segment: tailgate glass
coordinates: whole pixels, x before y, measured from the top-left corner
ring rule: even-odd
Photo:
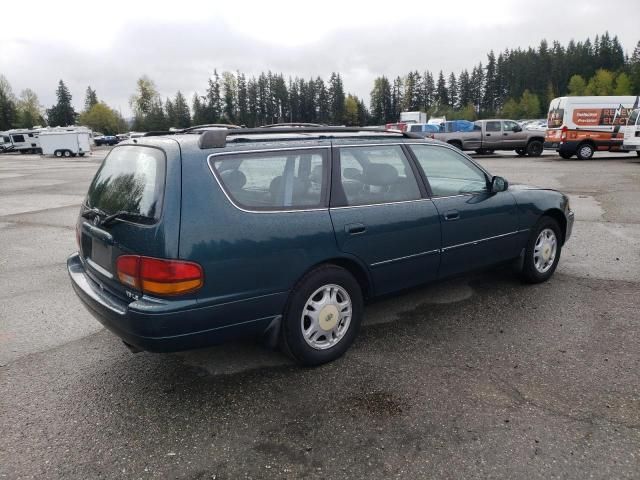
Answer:
[[[106,158],[96,174],[87,194],[87,204],[89,208],[95,207],[103,211],[108,215],[123,211],[141,216],[135,219],[135,223],[153,224],[159,219],[161,211],[164,190],[166,161],[164,153],[159,149],[145,146],[122,146],[114,148]]]

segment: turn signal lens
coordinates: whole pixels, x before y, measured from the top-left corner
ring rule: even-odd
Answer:
[[[195,291],[203,285],[203,272],[201,266],[196,263],[176,260],[170,260],[127,255],[123,255],[117,259],[117,269],[118,277],[123,284],[150,294],[165,295],[179,295]]]

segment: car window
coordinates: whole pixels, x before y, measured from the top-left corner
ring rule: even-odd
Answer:
[[[420,125],[414,125],[410,126],[410,131],[413,132],[421,132],[422,130],[422,126]]]
[[[500,132],[501,130],[501,122],[499,121],[490,121],[486,122],[486,131],[489,132]]]
[[[16,143],[20,143],[25,142],[25,139],[23,135],[18,134],[16,135],[12,135],[13,141]]]
[[[449,148],[436,146],[422,145],[412,145],[411,147],[430,184],[433,196],[448,196],[469,193],[487,192],[487,180],[484,172],[467,159],[461,154]]]
[[[235,203],[246,208],[261,210],[278,210],[320,207],[326,185],[325,173],[327,166],[327,153],[322,150],[301,150],[299,151],[262,152],[247,154],[218,157],[212,164],[217,176],[227,193]]]
[[[407,159],[399,145],[392,145],[388,146],[369,146],[340,148],[340,175],[341,185],[344,192],[346,205],[360,205],[386,203],[420,199],[421,195],[416,178]]]
[[[516,122],[512,121],[503,121],[503,130],[506,132],[513,132],[515,128],[519,126]]]

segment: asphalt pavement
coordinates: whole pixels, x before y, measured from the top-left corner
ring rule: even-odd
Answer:
[[[66,159],[14,154],[0,155],[0,478],[175,478],[179,479],[296,478],[485,478],[526,479],[640,478],[640,158],[634,155],[598,154],[592,161],[564,160],[550,153],[534,160],[506,154],[476,157],[490,171],[511,181],[560,189],[570,195],[577,220],[555,276],[544,285],[522,285],[506,267],[475,273],[368,304],[364,325],[353,347],[340,360],[311,370],[297,367],[281,354],[252,341],[175,354],[132,353],[84,310],[69,286],[64,259],[75,250],[74,222],[90,181],[107,149],[98,149],[91,157]]]

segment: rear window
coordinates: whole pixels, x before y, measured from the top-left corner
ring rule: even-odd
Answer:
[[[326,175],[328,159],[326,149],[322,150],[298,150],[227,155],[213,159],[211,164],[219,180],[229,197],[239,206],[250,209],[271,211],[297,209],[306,209],[323,206],[327,184]]]
[[[114,148],[106,158],[96,174],[87,194],[87,206],[91,208],[97,208],[109,215],[118,212],[126,212],[136,216],[136,223],[152,224],[156,222],[160,215],[164,190],[166,157],[160,149],[141,146],[124,146]]]

